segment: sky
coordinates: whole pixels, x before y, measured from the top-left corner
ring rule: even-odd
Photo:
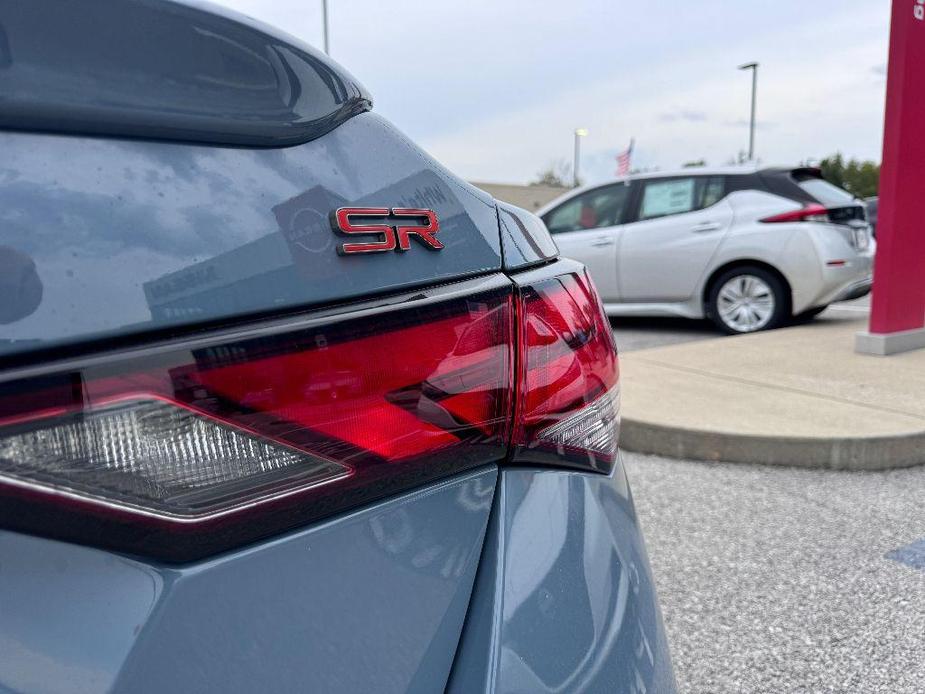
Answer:
[[[722,166],[747,147],[751,76],[736,67],[746,62],[759,61],[756,155],[765,164],[794,164],[838,153],[866,159],[880,159],[890,0],[571,0],[567,2],[548,0],[329,0],[331,55],[370,89],[375,109],[457,174],[475,181],[526,183],[557,161],[572,163],[574,129],[587,128],[589,135],[582,140],[582,178],[589,183],[613,178],[616,154],[635,137],[634,168],[670,170],[695,159]],[[280,28],[319,48],[322,44],[321,0],[218,0],[223,5]]]

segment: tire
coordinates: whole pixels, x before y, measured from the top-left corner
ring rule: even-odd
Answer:
[[[790,316],[790,299],[784,283],[774,274],[758,266],[739,266],[724,272],[711,285],[708,297],[707,315],[720,330],[728,334],[743,334],[781,327]]]
[[[824,305],[810,309],[799,314],[793,318],[793,323],[798,324],[807,323],[811,321],[827,309],[829,305]]]

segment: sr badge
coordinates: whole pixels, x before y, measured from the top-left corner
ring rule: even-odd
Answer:
[[[337,247],[337,254],[346,255],[395,251],[402,252],[410,250],[412,238],[429,250],[439,251],[445,246],[435,237],[440,229],[436,215],[431,209],[403,208],[345,208],[338,209],[331,214],[331,223],[334,231],[341,234],[373,237],[377,240],[345,243]]]

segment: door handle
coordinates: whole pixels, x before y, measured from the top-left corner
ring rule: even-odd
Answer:
[[[606,247],[614,245],[614,243],[612,239],[606,237],[602,237],[597,239],[590,244],[593,247]]]
[[[721,229],[721,224],[714,222],[710,221],[694,225],[690,230],[695,233],[700,233],[714,231]]]

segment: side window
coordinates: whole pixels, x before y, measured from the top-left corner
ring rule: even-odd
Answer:
[[[646,182],[644,190],[639,218],[643,220],[689,212],[695,209],[695,178],[681,178],[661,181]]]
[[[724,177],[716,176],[703,179],[703,194],[699,209],[709,207],[720,201],[725,195],[725,182]]]
[[[721,175],[711,177],[691,177],[649,181],[645,185],[639,215],[640,221],[699,210],[713,205],[724,197],[725,181]]]
[[[578,230],[613,226],[621,223],[624,209],[628,199],[630,186],[623,183],[589,191],[570,200],[553,210],[544,217],[547,227],[551,233],[561,233]]]

